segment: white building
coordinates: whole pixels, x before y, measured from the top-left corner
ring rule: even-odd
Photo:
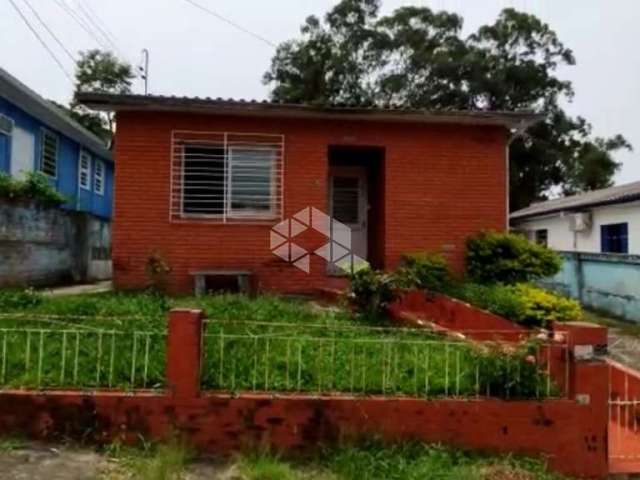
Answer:
[[[510,215],[511,225],[514,230],[525,232],[532,241],[545,244],[554,250],[596,253],[616,253],[640,255],[640,181],[628,184],[594,191],[582,194],[533,204],[527,208],[514,212]]]

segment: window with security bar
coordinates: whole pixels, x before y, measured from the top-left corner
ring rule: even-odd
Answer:
[[[282,175],[284,138],[280,135],[198,132],[173,132],[171,197],[171,220],[202,218],[222,222],[263,221],[280,219],[282,210]]]

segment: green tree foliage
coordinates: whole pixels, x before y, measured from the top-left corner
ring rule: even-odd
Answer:
[[[110,141],[114,130],[113,115],[107,113],[91,111],[77,101],[77,93],[88,92],[94,92],[118,94],[124,94],[131,93],[132,82],[134,75],[131,65],[118,59],[112,52],[95,49],[81,52],[76,65],[75,79],[76,81],[73,101],[67,111],[72,118],[89,130],[105,140]]]
[[[556,73],[559,67],[576,65],[574,55],[561,41],[552,29],[535,16],[509,8],[502,11],[493,24],[483,26],[467,37],[462,36],[463,19],[459,15],[445,11],[435,12],[426,7],[402,7],[387,16],[379,16],[380,0],[342,0],[321,19],[311,16],[306,19],[299,39],[287,41],[279,46],[263,81],[272,86],[271,97],[276,101],[322,105],[334,104],[392,106],[432,109],[511,110],[528,109],[544,115],[545,119],[511,144],[511,207],[516,210],[545,197],[551,189],[572,193],[608,186],[619,165],[612,157],[613,151],[632,148],[627,141],[619,135],[609,139],[592,138],[590,124],[582,118],[570,118],[561,107],[560,100],[572,100],[574,93],[571,83],[559,78]]]

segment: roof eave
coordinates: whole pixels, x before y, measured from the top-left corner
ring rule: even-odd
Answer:
[[[538,217],[556,214],[564,212],[569,212],[573,213],[578,212],[587,208],[594,208],[619,204],[631,203],[640,200],[640,194],[635,194],[619,199],[605,200],[563,207],[559,207],[537,212],[525,213],[518,215],[518,211],[514,212],[510,215],[510,220],[527,220]]]
[[[197,113],[219,115],[281,118],[370,121],[407,123],[460,124],[503,127],[509,129],[523,129],[540,121],[543,117],[534,113],[476,112],[428,112],[416,110],[395,110],[352,108],[345,107],[331,108],[314,107],[306,105],[278,104],[254,102],[232,102],[208,100],[190,100],[165,98],[159,101],[153,97],[135,96],[114,96],[106,94],[84,93],[78,95],[78,100],[91,109],[106,111],[137,111]]]

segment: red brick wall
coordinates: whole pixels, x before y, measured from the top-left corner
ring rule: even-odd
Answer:
[[[419,399],[288,396],[275,397],[265,394],[209,395],[184,401],[162,395],[114,393],[84,394],[77,392],[51,392],[43,395],[26,392],[0,392],[0,433],[16,433],[46,440],[81,439],[85,441],[108,442],[116,439],[137,442],[141,436],[147,440],[163,440],[179,432],[198,450],[217,455],[226,455],[252,447],[267,445],[288,454],[317,452],[319,446],[372,437],[392,442],[416,440],[431,443],[439,443],[492,452],[547,456],[551,468],[562,473],[590,478],[605,478],[607,473],[606,425],[590,405],[579,405],[570,400],[530,401],[511,402],[485,399],[478,401],[450,400],[428,401]]]
[[[403,252],[427,250],[444,251],[458,272],[463,268],[463,245],[466,237],[483,229],[504,229],[506,221],[506,170],[505,157],[506,131],[498,128],[445,125],[437,126],[353,122],[238,118],[188,114],[120,112],[117,116],[115,202],[113,233],[114,280],[118,288],[134,288],[146,285],[145,263],[151,252],[158,251],[164,256],[172,270],[169,280],[170,290],[185,292],[193,288],[188,270],[207,268],[249,268],[256,271],[260,288],[287,291],[309,290],[325,283],[324,261],[313,256],[310,276],[276,258],[269,250],[269,226],[198,223],[170,223],[169,218],[171,133],[172,129],[285,134],[284,216],[290,216],[308,205],[327,211],[328,145],[356,145],[385,147],[384,173],[384,266],[393,269]],[[322,239],[317,236],[301,246],[320,246]]]

